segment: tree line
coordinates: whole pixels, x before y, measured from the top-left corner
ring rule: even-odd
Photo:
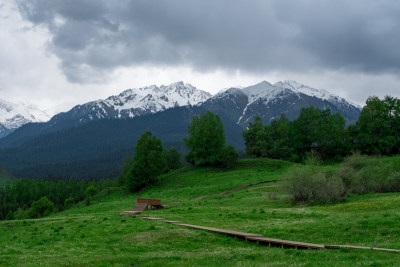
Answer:
[[[129,191],[134,192],[139,190],[155,182],[158,176],[169,171],[182,167],[181,156],[175,148],[171,147],[167,151],[162,145],[161,140],[153,136],[151,132],[147,131],[141,137],[137,143],[133,157],[128,157],[122,170],[119,180],[120,185],[124,185]],[[183,139],[184,143],[190,150],[185,156],[185,160],[193,165],[204,166],[211,166],[230,167],[234,165],[238,158],[238,154],[233,146],[227,146],[225,143],[225,137],[223,124],[219,116],[208,111],[200,116],[194,115],[191,123],[188,127],[189,137]]]
[[[338,113],[332,115],[329,109],[323,110],[313,107],[303,108],[298,118],[290,122],[283,113],[279,119],[274,120],[268,125],[264,125],[260,117],[256,117],[253,123],[249,123],[248,129],[243,132],[247,155],[254,157],[264,157],[301,162],[312,152],[317,154],[322,159],[334,159],[338,160],[354,151],[358,151],[365,154],[374,155],[391,155],[400,153],[400,100],[393,97],[387,96],[382,100],[377,97],[369,97],[366,102],[355,125],[351,125],[346,128],[344,118]]]
[[[86,199],[90,201],[90,197],[97,192],[112,187],[114,181],[108,180],[103,180],[95,182],[84,181],[70,180],[66,181],[62,180],[56,181],[37,180],[23,179],[19,179],[7,184],[5,187],[0,187],[0,220],[9,219],[14,219],[35,218],[43,216],[54,211],[61,211],[68,208],[77,203]]]

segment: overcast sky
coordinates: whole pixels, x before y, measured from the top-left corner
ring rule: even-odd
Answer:
[[[63,111],[77,104],[117,94],[125,89],[154,84],[158,85],[181,81],[188,82],[200,89],[215,93],[224,88],[239,86],[248,86],[264,80],[274,83],[280,80],[294,80],[312,87],[324,89],[362,105],[369,95],[400,97],[400,1],[386,0],[303,0],[258,0],[161,0],[157,1],[139,0],[101,1],[97,0],[0,0],[0,98],[13,102],[30,102],[42,109],[54,111]]]

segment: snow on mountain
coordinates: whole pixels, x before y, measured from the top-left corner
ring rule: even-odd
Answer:
[[[166,86],[164,85],[159,87],[155,85],[140,88],[130,89],[124,91],[118,95],[111,96],[103,100],[99,100],[76,106],[69,111],[60,113],[52,118],[50,123],[54,125],[64,121],[77,121],[78,124],[97,119],[118,119],[131,118],[148,114],[159,112],[173,107],[190,105],[194,106],[207,100],[212,95],[207,92],[200,90],[189,84],[181,82],[177,82]]]
[[[351,103],[346,100],[323,89],[316,89],[299,83],[293,80],[286,80],[284,81],[280,81],[274,84],[273,85],[266,81],[264,81],[258,84],[244,88],[242,91],[249,97],[249,105],[258,100],[261,99],[266,103],[270,101],[276,100],[277,97],[285,97],[287,94],[292,93],[299,95],[300,93],[308,96],[315,97],[320,99],[325,100],[337,105],[351,105],[360,108],[360,107],[356,105]]]
[[[10,130],[18,128],[27,123],[32,122],[44,122],[49,120],[50,116],[43,111],[32,105],[26,104],[16,104],[0,99],[0,124],[6,128]]]
[[[266,81],[262,82],[252,86],[247,87],[241,90],[248,96],[249,100],[249,104],[250,104],[259,99],[263,99],[266,102],[271,100],[275,98],[280,93],[281,93],[282,89],[275,86]]]
[[[252,120],[254,116],[258,116],[265,117],[266,121],[270,121],[282,113],[284,113],[293,119],[297,116],[302,107],[312,106],[320,108],[327,108],[334,112],[339,112],[350,122],[354,122],[360,111],[361,107],[353,104],[344,99],[325,90],[317,89],[304,85],[292,80],[278,82],[274,84],[264,81],[255,85],[247,87],[241,90],[248,98],[248,102],[237,122],[237,124],[245,125]]]
[[[337,96],[334,95],[325,90],[321,89],[317,89],[309,87],[292,80],[286,80],[284,81],[280,81],[274,84],[276,87],[289,89],[298,93],[302,93],[307,95],[316,97],[321,99],[328,100],[335,99]]]
[[[177,82],[167,86],[163,85],[159,87],[154,85],[146,87],[134,89],[129,89],[116,96],[112,96],[104,100],[97,101],[104,103],[109,107],[113,106],[117,110],[120,115],[123,110],[137,109],[153,113],[177,106],[195,105],[206,100],[212,96],[209,93],[198,89],[188,83],[184,84],[183,82]],[[133,113],[131,113],[131,117],[133,117]]]
[[[276,86],[282,88],[289,89],[295,92],[304,94],[326,100],[336,105],[341,106],[343,107],[341,108],[347,108],[350,106],[356,107],[360,109],[361,109],[361,107],[343,98],[333,94],[323,89],[316,89],[299,83],[293,80],[284,80],[286,81],[281,81],[274,84],[274,86]]]

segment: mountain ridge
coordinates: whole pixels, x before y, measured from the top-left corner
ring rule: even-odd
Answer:
[[[241,133],[256,116],[260,116],[265,124],[269,124],[273,119],[278,119],[283,112],[291,120],[296,119],[302,108],[312,106],[322,109],[330,109],[332,113],[340,113],[350,123],[356,121],[360,112],[359,108],[340,98],[325,93],[326,99],[304,94],[301,90],[311,90],[306,88],[295,90],[288,85],[277,87],[267,82],[263,82],[252,86],[241,89],[237,88],[230,88],[194,105],[174,106],[168,100],[172,107],[153,113],[148,110],[146,114],[132,117],[127,115],[121,119],[115,108],[111,117],[104,116],[100,118],[95,116],[106,105],[98,107],[96,103],[101,102],[92,101],[90,105],[82,105],[58,116],[54,116],[49,122],[41,123],[30,123],[23,126],[4,138],[0,139],[0,163],[15,176],[36,178],[45,177],[77,178],[81,177],[102,178],[116,177],[123,164],[125,157],[133,154],[133,148],[143,132],[150,131],[156,136],[161,139],[165,147],[175,146],[181,154],[187,154],[187,148],[183,145],[182,138],[187,137],[187,130],[193,116],[209,111],[219,115],[223,123],[227,142],[238,150],[243,152],[245,148]],[[121,95],[126,96],[131,92],[123,91]],[[81,119],[89,118],[90,113],[94,116],[86,121]],[[116,97],[109,101],[119,101]],[[314,94],[320,93],[316,90]]]

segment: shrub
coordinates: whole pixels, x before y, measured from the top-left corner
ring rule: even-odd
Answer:
[[[96,194],[97,194],[98,191],[96,187],[92,185],[86,188],[86,195],[89,195],[87,196],[92,197]]]
[[[72,206],[74,204],[75,200],[73,197],[68,197],[70,198],[65,199],[64,204],[64,208],[68,208]]]
[[[323,171],[318,165],[318,161],[310,160],[306,161],[312,165],[308,165],[291,167],[286,176],[286,180],[282,185],[282,189],[289,194],[292,201],[296,203],[300,202],[311,203],[325,203],[338,201],[346,197],[347,193],[356,193],[360,194],[369,193],[400,192],[400,157],[389,159],[368,156],[357,154],[354,155],[347,157],[341,167],[336,171]]]
[[[25,211],[21,208],[18,208],[17,211],[14,212],[14,220],[22,220],[28,218],[29,215],[28,214],[29,210]]]
[[[313,166],[296,166],[291,168],[286,175],[286,181],[282,184],[282,188],[289,196],[293,202],[297,203],[301,202],[306,203],[329,203],[336,202],[346,197],[347,193],[346,189],[341,179],[335,175],[330,175],[317,169]]]
[[[29,211],[29,217],[33,218],[42,217],[48,215],[53,211],[54,207],[54,203],[50,201],[47,197],[46,195],[38,200],[33,202]]]
[[[355,154],[346,158],[344,163],[337,173],[338,175],[343,181],[350,192],[362,194],[372,192],[380,193],[385,192],[396,192],[400,191],[400,178],[397,171],[395,171],[395,167],[393,163],[385,161],[376,157],[367,156],[358,154]]]

